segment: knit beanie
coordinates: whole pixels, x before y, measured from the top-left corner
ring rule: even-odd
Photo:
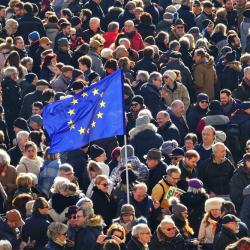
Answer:
[[[176,216],[180,215],[181,212],[185,212],[187,211],[187,207],[184,205],[180,203],[179,203],[178,199],[174,198],[170,199],[169,201],[171,205],[171,210],[174,216],[175,214]]]

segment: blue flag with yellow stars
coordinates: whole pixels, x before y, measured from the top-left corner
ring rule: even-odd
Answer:
[[[51,148],[50,153],[58,153],[76,149],[86,145],[93,141],[118,135],[125,135],[125,121],[123,89],[123,77],[121,69],[117,71],[80,92],[72,97],[64,99],[48,105],[44,108],[43,113],[44,125],[51,139]]]

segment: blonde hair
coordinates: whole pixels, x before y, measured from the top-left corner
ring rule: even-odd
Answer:
[[[98,185],[103,181],[105,180],[108,181],[109,181],[108,177],[105,175],[98,175],[97,177],[96,175],[95,184]]]
[[[18,188],[22,187],[27,188],[33,183],[33,180],[30,174],[26,173],[22,173],[20,174],[19,174],[16,180],[16,184]]]
[[[58,222],[52,222],[48,227],[47,235],[50,240],[55,241],[59,235],[65,234],[67,232],[68,228],[68,226],[62,223]]]

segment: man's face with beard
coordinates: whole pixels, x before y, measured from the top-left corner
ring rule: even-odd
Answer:
[[[176,28],[176,34],[180,37],[184,35],[185,33],[184,25],[176,25],[175,30]]]

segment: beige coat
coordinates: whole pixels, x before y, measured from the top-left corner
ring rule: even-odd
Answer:
[[[212,100],[214,97],[214,85],[216,84],[217,78],[216,71],[215,71],[213,58],[210,57],[208,61],[206,63],[202,63],[195,65],[194,66],[194,79],[198,94],[199,93],[206,93]]]
[[[203,243],[207,243],[212,244],[214,240],[214,236],[212,223],[210,223],[207,227],[207,223],[205,223],[205,219],[203,218],[202,222],[201,222],[198,236],[198,240],[202,242]]]
[[[17,173],[32,173],[36,175],[37,176],[39,175],[40,169],[43,163],[43,159],[41,157],[37,157],[37,159],[33,160],[26,158],[28,157],[23,156],[20,160],[19,165],[17,167]]]

